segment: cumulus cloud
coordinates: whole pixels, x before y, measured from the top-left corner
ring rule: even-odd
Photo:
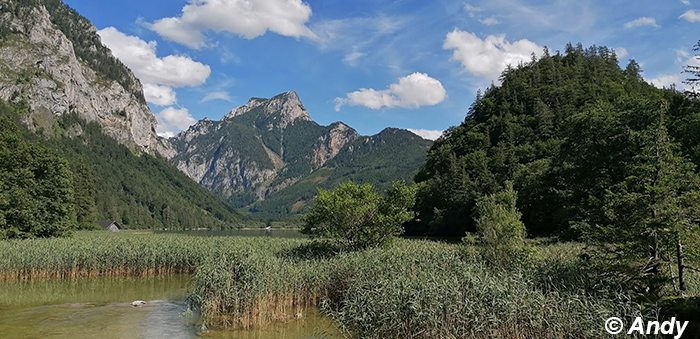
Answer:
[[[177,109],[173,107],[169,107],[164,109],[159,113],[155,115],[158,123],[156,131],[159,136],[169,138],[174,136],[181,131],[196,123],[196,121],[189,113],[188,109],[184,108]]]
[[[659,26],[656,22],[655,18],[647,17],[643,17],[630,21],[624,24],[624,27],[629,29],[630,28],[645,26],[659,27]]]
[[[200,102],[206,102],[216,100],[222,100],[232,102],[232,98],[230,96],[227,92],[219,91],[215,92],[212,92],[207,94]]]
[[[172,87],[198,86],[204,83],[211,73],[210,67],[185,56],[170,55],[163,58],[157,57],[156,50],[157,45],[155,41],[147,42],[135,36],[129,36],[112,27],[108,27],[98,31],[104,45],[111,49],[113,54],[132,70],[136,77],[140,79],[144,86],[144,93],[147,101],[154,104],[163,106],[175,104],[176,96]]]
[[[108,27],[102,30],[98,31],[103,43],[112,50],[113,54],[131,69],[138,78],[145,82],[175,87],[196,86],[203,84],[211,73],[210,67],[185,56],[170,55],[163,58],[156,57],[156,48],[157,44],[155,41],[147,42],[135,36],[129,36],[112,27]]]
[[[434,141],[435,140],[436,140],[442,135],[443,131],[441,130],[437,130],[415,129],[409,129],[411,128],[407,129],[407,130],[425,139]]]
[[[670,74],[660,75],[652,79],[647,79],[647,82],[653,85],[658,88],[669,88],[672,86],[677,86],[682,84],[682,77],[680,73],[676,74]]]
[[[152,103],[159,106],[167,106],[172,105],[177,101],[176,94],[172,88],[167,86],[161,86],[156,84],[148,83],[144,83],[143,86],[144,95],[147,102]]]
[[[354,92],[348,93],[346,98],[335,98],[337,112],[344,105],[361,105],[373,109],[379,109],[383,107],[393,108],[391,107],[416,108],[423,106],[435,105],[445,100],[447,95],[445,90],[440,81],[430,77],[426,74],[417,72],[405,77],[400,78],[398,83],[392,84],[385,90],[379,90],[363,88]]]
[[[265,34],[268,30],[284,36],[315,38],[315,34],[305,25],[312,13],[311,7],[301,0],[189,0],[189,4],[183,7],[181,16],[163,18],[151,24],[149,28],[156,32],[165,38],[196,49],[209,46],[204,32],[209,31],[233,33],[248,39],[252,39]]]
[[[693,9],[687,11],[678,18],[682,18],[690,22],[700,22],[700,12],[695,10],[691,10]]]
[[[614,51],[618,59],[618,60],[623,58],[628,55],[628,52],[626,48],[620,47],[616,47],[618,48],[614,48]]]
[[[526,39],[519,40],[513,43],[507,42],[504,35],[489,35],[483,40],[471,33],[456,29],[448,34],[443,45],[443,49],[450,49],[454,50],[451,59],[461,63],[465,71],[492,80],[496,79],[505,68],[509,65],[516,66],[520,63],[530,61],[532,53],[540,53],[544,48]]]

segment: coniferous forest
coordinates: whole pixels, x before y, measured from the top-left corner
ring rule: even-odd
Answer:
[[[75,115],[65,115],[59,118],[51,131],[41,130],[36,134],[28,129],[21,121],[27,110],[26,105],[0,103],[0,148],[2,152],[2,161],[0,201],[0,238],[51,237],[65,235],[78,228],[93,228],[95,220],[116,220],[125,228],[153,229],[214,228],[230,228],[244,226],[247,221],[223,201],[185,176],[164,159],[145,154],[138,154],[104,134],[96,123],[87,123]]]
[[[533,57],[531,62],[507,69],[502,73],[500,86],[493,86],[478,94],[461,125],[449,129],[430,149],[426,163],[415,178],[420,187],[416,206],[419,222],[411,223],[406,230],[411,234],[460,236],[475,229],[473,211],[479,198],[500,191],[506,181],[512,181],[518,194],[517,206],[529,234],[537,236],[557,235],[567,238],[578,238],[591,226],[613,224],[616,194],[632,189],[630,181],[643,175],[643,167],[650,166],[658,145],[662,146],[689,175],[697,171],[687,169],[700,162],[700,141],[696,136],[700,123],[700,103],[673,89],[657,89],[642,79],[640,66],[632,59],[623,70],[613,50],[605,47],[570,45],[551,56],[546,49],[541,57]],[[658,138],[663,139],[663,145],[654,144]],[[672,166],[665,162],[659,166]]]

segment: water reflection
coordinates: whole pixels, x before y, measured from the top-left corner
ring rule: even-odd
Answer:
[[[0,281],[0,338],[98,338],[102,339],[123,338],[166,338],[171,339],[204,337],[208,338],[247,339],[288,338],[343,338],[335,325],[330,319],[320,316],[316,310],[306,310],[302,320],[249,331],[212,330],[199,333],[198,316],[187,311],[184,298],[189,280],[188,275],[168,275],[153,277],[141,277],[57,279],[26,281]],[[146,304],[140,307],[130,305],[133,300],[146,300]]]

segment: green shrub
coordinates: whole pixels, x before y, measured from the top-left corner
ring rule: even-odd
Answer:
[[[309,214],[305,216],[305,225],[303,232],[312,236],[329,238],[336,242],[341,250],[360,250],[385,244],[395,237],[403,233],[402,224],[414,218],[414,213],[409,210],[413,205],[415,200],[415,187],[407,186],[402,182],[395,182],[383,197],[374,192],[373,186],[369,184],[358,185],[349,181],[341,185],[333,191],[321,190]]]

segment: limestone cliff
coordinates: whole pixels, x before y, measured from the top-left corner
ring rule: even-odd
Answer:
[[[394,180],[410,180],[424,159],[426,151],[431,143],[405,130],[388,129],[373,137],[362,137],[352,128],[341,122],[334,123],[329,126],[322,126],[311,120],[296,92],[292,91],[275,96],[270,99],[252,98],[244,105],[234,109],[219,121],[204,119],[174,137],[167,140],[176,155],[172,159],[178,168],[197,182],[227,199],[235,207],[247,207],[253,212],[269,212],[274,215],[298,213],[315,194],[317,187],[331,187],[339,182],[350,180],[361,182],[370,182],[380,187]]]
[[[330,126],[321,126],[312,121],[296,92],[292,91],[268,99],[251,98],[247,104],[232,110],[219,121],[204,119],[172,138],[168,140],[176,154],[172,159],[178,168],[194,180],[225,197],[243,194],[249,198],[243,200],[264,199],[267,195],[291,185],[304,176],[319,168],[338,153],[343,146],[359,137],[356,131],[341,123],[336,123]]]
[[[74,112],[87,121],[100,123],[105,133],[133,149],[154,153],[167,153],[155,132],[156,121],[144,99],[141,84],[126,67],[117,60],[106,47],[101,44],[96,28],[87,20],[58,0],[0,0],[0,99],[17,103],[26,103],[29,109],[25,121],[31,128],[48,132],[52,130],[55,117]]]

